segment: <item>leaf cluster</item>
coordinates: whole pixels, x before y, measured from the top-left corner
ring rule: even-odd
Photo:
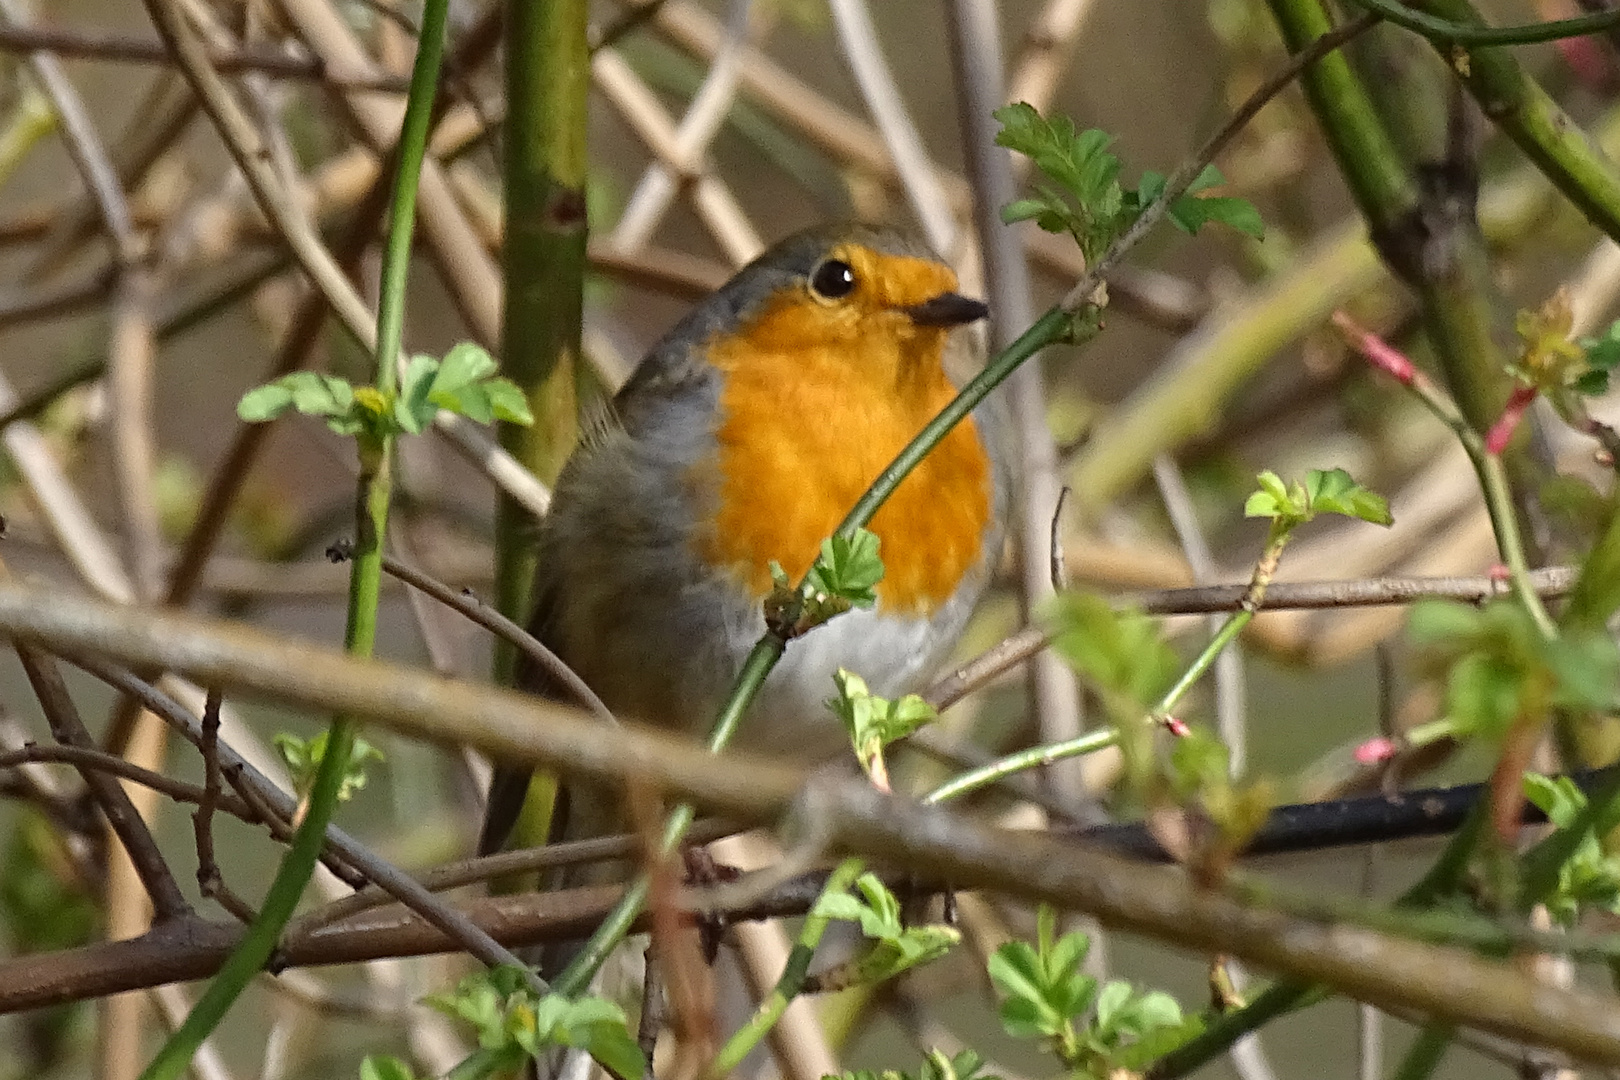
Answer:
[[[1540,722],[1553,707],[1582,711],[1613,709],[1620,678],[1620,652],[1607,634],[1568,632],[1550,641],[1539,630],[1523,605],[1503,599],[1478,608],[1449,601],[1427,600],[1413,606],[1408,626],[1409,637],[1421,648],[1420,659],[1427,670],[1444,681],[1447,717],[1458,735],[1479,735],[1499,741],[1516,721]]]
[[[1382,496],[1360,485],[1343,469],[1336,468],[1327,470],[1309,470],[1304,483],[1285,484],[1278,475],[1270,470],[1263,471],[1256,477],[1260,488],[1248,497],[1244,510],[1246,516],[1272,519],[1276,530],[1289,530],[1311,520],[1318,514],[1335,514],[1385,526],[1393,524],[1387,502]]]
[[[302,797],[308,794],[318,773],[327,748],[329,732],[324,730],[307,739],[285,732],[276,733],[272,739],[273,746],[288,769],[296,792]],[[385,760],[384,752],[357,736],[353,741],[338,795],[339,801],[347,801],[358,791],[364,788],[368,780],[367,762]]]
[[[1598,838],[1614,821],[1586,825],[1571,854],[1560,864],[1556,889],[1541,898],[1551,916],[1564,926],[1574,926],[1582,909],[1596,907],[1611,912],[1620,912],[1620,858],[1606,853]],[[1527,799],[1545,813],[1558,830],[1576,827],[1578,818],[1587,805],[1587,795],[1568,777],[1552,778],[1534,773],[1524,775],[1524,792]]]
[[[441,409],[486,424],[496,419],[529,426],[534,419],[522,391],[511,381],[497,375],[498,365],[485,349],[468,341],[453,346],[441,360],[427,355],[414,355],[406,366],[396,392],[385,392],[373,386],[354,386],[342,378],[318,372],[298,371],[246,392],[238,403],[238,416],[248,422],[267,422],[290,410],[321,418],[338,434],[358,437],[375,445],[396,434],[419,434],[427,428]]]
[[[1095,263],[1148,206],[1165,195],[1167,179],[1161,174],[1145,171],[1134,190],[1120,184],[1121,160],[1109,150],[1113,137],[1097,129],[1078,130],[1066,115],[1048,119],[1027,103],[1020,102],[998,109],[994,114],[1001,126],[996,143],[1030,158],[1049,183],[1036,185],[1036,195],[1009,203],[1000,213],[1005,223],[1033,220],[1045,231],[1071,234],[1089,263]],[[1258,239],[1264,226],[1254,205],[1241,198],[1201,195],[1208,189],[1225,182],[1218,169],[1210,164],[1168,208],[1167,216],[1178,227],[1191,235],[1210,222],[1225,224]]]
[[[855,891],[821,895],[812,911],[811,915],[857,923],[873,945],[856,959],[847,975],[837,981],[839,986],[877,983],[891,978],[911,968],[940,958],[960,941],[960,931],[945,925],[905,925],[898,899],[876,875],[865,872],[855,883]],[[821,980],[824,989],[832,989],[825,977]]]
[[[1525,385],[1536,389],[1558,405],[1563,394],[1570,391],[1583,397],[1604,394],[1609,388],[1610,374],[1620,361],[1620,322],[1612,324],[1598,337],[1572,341],[1574,318],[1570,294],[1561,288],[1534,311],[1520,311],[1514,323],[1521,343],[1518,356],[1508,367],[1508,372]]]
[[[621,1080],[642,1080],[647,1064],[630,1030],[626,1016],[620,1006],[597,996],[570,998],[555,993],[536,998],[524,980],[523,973],[512,967],[498,967],[468,975],[452,993],[428,997],[427,1004],[472,1026],[481,1047],[477,1073],[458,1071],[457,1076],[496,1076],[522,1067],[528,1059],[537,1059],[550,1048],[580,1048]]]
[[[1055,913],[1042,907],[1036,944],[1015,940],[1000,947],[989,961],[988,972],[1001,1000],[1000,1015],[1004,1029],[1012,1036],[1038,1038],[1072,1072],[1102,1080],[1120,1069],[1138,1068],[1196,1034],[1201,1024],[1184,1016],[1174,997],[1159,991],[1138,992],[1126,981],[1112,980],[1103,985],[1080,970],[1091,945],[1088,936],[1078,931],[1055,937]]]
[[[837,1080],[1001,1080],[997,1076],[983,1071],[986,1064],[976,1051],[968,1048],[953,1056],[948,1056],[938,1049],[932,1049],[926,1056],[920,1071],[913,1072],[890,1069],[880,1071],[868,1070],[851,1070],[838,1074]]]
[[[880,541],[876,534],[862,528],[848,535],[840,533],[823,541],[819,554],[799,586],[794,583],[779,563],[772,561],[769,567],[775,587],[765,603],[767,625],[786,639],[790,640],[855,607],[871,608],[876,602],[876,586],[883,579],[884,569],[879,551]]]
[[[1053,633],[1053,648],[1086,679],[1088,686],[1099,694],[1117,726],[1138,724],[1173,681],[1180,667],[1180,660],[1164,639],[1158,622],[1135,608],[1116,608],[1098,594],[1070,591],[1056,597],[1046,606],[1044,621]]]
[[[1213,849],[1202,853],[1204,861],[1222,865],[1241,850],[1264,823],[1276,800],[1275,786],[1265,777],[1248,783],[1232,778],[1230,767],[1230,750],[1213,733],[1204,728],[1190,728],[1187,734],[1175,740],[1171,750],[1167,779],[1173,798],[1182,806],[1196,805],[1204,816],[1217,830],[1219,838]]]
[[[871,776],[886,746],[910,735],[923,726],[934,721],[938,715],[934,708],[916,694],[908,694],[896,701],[871,694],[865,680],[841,667],[833,677],[839,693],[826,703],[843,723],[862,768]]]

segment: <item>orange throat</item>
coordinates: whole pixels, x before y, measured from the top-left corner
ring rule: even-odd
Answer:
[[[859,358],[844,348],[823,343],[795,347],[797,335],[772,334],[770,312],[761,323],[710,343],[709,358],[723,374],[716,456],[718,503],[712,527],[696,539],[701,557],[728,568],[753,594],[762,597],[772,588],[768,565],[775,559],[795,580],[809,568],[819,548],[881,471],[956,393],[940,365],[946,331],[924,327],[859,337]],[[960,423],[900,485],[869,526],[880,538],[885,575],[877,590],[879,611],[926,616],[952,596],[965,576],[977,568],[991,511],[990,463],[973,422]]]

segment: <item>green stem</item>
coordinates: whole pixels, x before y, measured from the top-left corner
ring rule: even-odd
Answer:
[[[1429,38],[1438,45],[1456,44],[1501,46],[1539,43],[1597,33],[1620,25],[1620,9],[1571,18],[1503,27],[1487,27],[1475,22],[1455,22],[1424,14],[1394,0],[1350,0],[1355,4],[1391,22]]]
[[[812,913],[806,917],[797,940],[772,991],[762,1000],[749,1021],[732,1036],[721,1049],[708,1071],[709,1080],[718,1080],[731,1074],[779,1021],[787,1007],[802,990],[813,955],[831,920],[827,917]],[[820,895],[826,897],[846,892],[864,870],[864,862],[856,857],[843,861],[830,875]]]
[[[595,929],[585,945],[553,984],[554,991],[569,997],[583,992],[613,949],[622,941],[643,908],[650,891],[650,878],[642,873],[629,887],[611,912]],[[711,731],[708,748],[717,754],[728,744],[751,701],[783,652],[786,642],[774,635],[767,635],[756,644],[746,660],[733,692]],[[695,817],[694,809],[688,804],[681,804],[669,815],[660,844],[660,857],[668,857],[680,844]]]
[[[1484,112],[1591,222],[1609,236],[1620,239],[1620,173],[1597,145],[1524,70],[1508,50],[1481,46],[1462,52],[1462,45],[1436,41],[1434,46],[1457,73]],[[1484,21],[1468,0],[1414,0],[1412,6],[1455,23],[1485,29]]]
[[[1267,987],[1242,1007],[1216,1016],[1202,1033],[1159,1059],[1145,1074],[1147,1080],[1174,1080],[1187,1075],[1229,1048],[1241,1038],[1273,1019],[1326,999],[1327,993],[1324,987],[1295,982],[1280,982]]]
[[[1503,464],[1499,456],[1487,453],[1481,448],[1468,450],[1481,484],[1500,553],[1509,570],[1511,587],[1515,596],[1530,614],[1542,636],[1549,641],[1558,637],[1558,630],[1532,581],[1510,486]]]
[[[1151,715],[1157,718],[1167,717],[1186,693],[1211,667],[1220,654],[1254,617],[1254,611],[1242,610],[1231,615],[1222,625],[1219,631],[1213,635],[1193,662],[1153,708]]]
[[[848,536],[868,524],[879,508],[920,461],[1002,382],[1027,359],[1049,346],[1071,338],[1075,328],[1074,315],[1060,307],[1053,307],[979,372],[937,416],[933,418],[878,477],[841,522],[836,532]]]
[[[1431,1024],[1424,1028],[1401,1062],[1394,1076],[1396,1080],[1424,1080],[1433,1074],[1451,1043],[1454,1030],[1453,1025]]]
[[[507,119],[503,126],[505,231],[502,255],[504,302],[501,331],[502,372],[523,390],[536,421],[532,426],[500,424],[501,445],[544,482],[554,481],[572,449],[577,431],[579,357],[587,231],[585,189],[587,162],[586,122],[590,72],[587,0],[552,0],[542,3],[505,3],[505,52]],[[498,505],[495,602],[499,612],[521,623],[528,620],[539,524],[525,508],[503,494]],[[494,667],[496,682],[510,684],[516,660],[516,650],[506,641],[496,641]]]
[[[310,791],[305,814],[254,922],[186,1018],[142,1074],[142,1080],[169,1080],[185,1071],[196,1049],[217,1026],[248,983],[263,969],[310,880],[347,773],[357,724],[341,715],[332,721],[324,754]],[[428,129],[444,44],[448,0],[427,0],[399,144],[400,158],[382,274],[383,289],[379,300],[376,387],[386,393],[394,388],[418,174],[425,153]],[[345,646],[350,655],[370,656],[374,648],[383,541],[390,495],[389,437],[358,437],[361,466],[356,499],[356,545],[349,592]]]
[[[1377,237],[1418,205],[1418,190],[1357,76],[1342,52],[1324,57],[1301,74],[1302,84],[1338,166],[1343,174],[1360,209]],[[1332,30],[1332,25],[1318,0],[1268,0],[1290,51],[1298,51]]]
[[[954,777],[925,796],[922,801],[927,805],[936,805],[984,788],[1018,772],[1047,765],[1057,761],[1094,752],[1116,744],[1118,740],[1118,729],[1109,728],[1090,732],[1073,739],[1023,750]]]

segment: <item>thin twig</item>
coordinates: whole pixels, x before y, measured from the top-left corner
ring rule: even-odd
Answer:
[[[423,592],[512,644],[526,654],[585,708],[607,724],[617,726],[619,721],[584,680],[542,642],[467,590],[458,592],[422,571],[386,554],[382,563],[383,570],[408,585]],[[350,558],[352,547],[345,543],[332,545],[327,556],[334,561]]]
[[[1427,597],[1478,603],[1506,594],[1504,584],[1494,577],[1387,577],[1355,581],[1271,583],[1259,610],[1334,609],[1404,604]],[[922,695],[937,708],[944,709],[978,687],[1030,658],[1051,642],[1046,632],[1034,628],[1021,631],[935,682]],[[1233,584],[1163,590],[1123,595],[1116,601],[1154,615],[1208,614],[1239,611],[1249,586]],[[1568,567],[1551,567],[1531,571],[1530,578],[1539,594],[1550,599],[1565,595],[1573,586],[1579,571]]]
[[[174,60],[161,41],[117,32],[82,28],[11,25],[0,27],[0,51],[33,54],[44,52],[80,59],[167,66]],[[232,48],[209,47],[206,54],[212,66],[223,73],[258,71],[273,77],[313,81],[347,90],[404,93],[409,81],[402,76],[332,70],[318,57],[296,56],[270,47],[246,46]]]

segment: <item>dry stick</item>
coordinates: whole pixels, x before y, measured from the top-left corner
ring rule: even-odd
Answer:
[[[294,259],[326,297],[346,331],[370,353],[374,349],[375,327],[372,315],[318,236],[293,196],[276,180],[263,140],[216,71],[209,64],[207,55],[176,6],[176,0],[143,0],[159,30],[201,100],[264,213],[286,242]],[[453,414],[441,412],[434,426],[508,494],[540,517],[549,505],[549,492],[485,434]]]
[[[1505,584],[1496,578],[1481,577],[1388,577],[1357,581],[1274,583],[1269,586],[1260,611],[1295,609],[1335,609],[1402,604],[1428,597],[1478,603],[1509,593]],[[1033,656],[1050,644],[1050,635],[1036,627],[1018,632],[937,681],[921,695],[937,708],[945,709],[975,689]],[[1207,614],[1240,610],[1248,585],[1217,585],[1128,594],[1118,598],[1119,604],[1137,607],[1151,615]],[[1531,570],[1530,578],[1539,594],[1549,599],[1565,595],[1573,585],[1579,571],[1566,566]]]
[[[54,54],[36,51],[29,59],[37,80],[57,113],[69,155],[90,192],[113,247],[117,269],[110,349],[114,401],[113,426],[114,458],[133,580],[138,597],[149,599],[155,595],[160,555],[160,533],[151,479],[156,460],[151,437],[151,387],[152,333],[148,311],[151,283],[141,261],[140,242],[121,182],[78,94]],[[0,0],[0,19],[14,27],[25,20],[18,0]]]
[[[601,50],[592,59],[592,81],[640,138],[652,155],[677,174],[691,189],[690,203],[702,222],[734,265],[742,265],[763,250],[763,244],[729,187],[700,159],[695,172],[688,169],[675,126],[657,95],[644,83],[625,60],[612,50]]]
[[[125,191],[136,191],[158,159],[183,133],[198,113],[198,102],[183,78],[174,72],[166,72],[152,83],[135,114],[135,124],[112,150],[113,167]],[[46,226],[45,233],[22,279],[44,280],[58,273],[81,249],[85,241],[95,234],[97,210],[94,200],[77,197],[67,202]]]
[[[193,912],[170,872],[144,821],[118,780],[105,771],[80,766],[80,774],[102,810],[112,831],[118,837],[153,905],[157,922],[185,918]],[[42,650],[18,643],[17,653],[56,739],[65,745],[92,751],[96,747],[78,713],[54,660]]]
[[[1018,231],[1001,223],[999,210],[1017,195],[1009,152],[995,145],[996,125],[992,113],[1004,103],[1004,75],[995,6],[982,0],[954,0],[946,9],[956,75],[957,109],[973,193],[973,214],[980,240],[992,314],[991,341],[996,352],[1006,348],[1035,319],[1028,266]],[[1013,495],[1017,505],[1020,594],[1025,622],[1055,588],[1047,568],[1060,549],[1056,536],[1062,486],[1058,471],[1058,455],[1047,420],[1047,403],[1039,358],[1033,358],[1009,378],[1007,393],[1016,427],[1020,483]],[[1056,743],[1078,738],[1084,725],[1079,686],[1072,670],[1058,656],[1042,654],[1031,667],[1029,688],[1043,742]],[[1082,767],[1078,761],[1055,767],[1045,778],[1058,802],[1077,806],[1085,800]]]
[[[430,157],[422,166],[417,214],[428,249],[432,252],[457,309],[477,339],[491,349],[499,342],[501,287],[499,272],[454,200],[441,166]],[[341,16],[323,0],[277,0],[280,11],[307,46],[338,70],[368,72],[376,69]],[[386,153],[397,137],[403,103],[363,94],[338,94],[338,100],[358,136],[378,154]]]
[[[381,859],[334,825],[327,828],[326,848],[456,942],[473,956],[491,965],[520,963],[517,958],[464,916],[456,912],[401,871]],[[178,702],[128,671],[91,655],[74,655],[68,661],[131,696],[175,727],[189,741],[199,746],[202,736],[200,723]],[[290,820],[296,810],[297,800],[281,790],[222,742],[217,745],[226,776],[238,775],[244,782],[241,793],[251,790],[269,809],[268,820]]]
[[[910,118],[876,36],[865,0],[828,0],[843,53],[855,77],[863,99],[878,128],[901,179],[903,190],[930,243],[941,255],[950,253],[957,237],[957,227],[944,186]]]
[[[111,241],[117,270],[109,352],[112,373],[114,468],[135,598],[152,599],[159,576],[160,534],[153,482],[155,463],[151,418],[152,332],[148,309],[151,289],[148,269],[140,265],[139,239],[118,177],[80,98],[52,54],[38,51],[29,58],[34,73],[57,113],[69,155],[90,191]],[[150,916],[133,890],[144,887],[158,919],[171,919],[190,910],[159,858],[162,879],[155,879],[151,860],[156,851],[135,800],[113,779],[99,773],[86,787],[101,804],[124,847],[133,877],[116,858],[110,865],[106,901],[109,933],[119,937],[145,930]],[[132,1074],[141,1035],[141,1000],[128,998],[110,1000],[102,1012],[98,1050],[104,1075],[114,1078]],[[62,711],[73,708],[54,666],[44,658],[19,651],[31,679],[55,726],[72,724],[71,738],[90,740],[76,716]],[[154,725],[138,743],[138,757],[154,762],[162,760],[163,728]],[[17,0],[0,0],[0,18],[13,25],[22,20]],[[156,809],[150,794],[140,793],[148,814]],[[122,816],[141,823],[136,835],[130,822]],[[118,802],[112,802],[108,790],[117,790]]]
[[[194,784],[178,780],[134,764],[125,759],[96,748],[87,749],[71,745],[46,745],[26,743],[15,750],[0,750],[0,769],[10,769],[27,763],[66,764],[81,768],[96,769],[154,790],[177,802],[200,804],[205,796],[204,789]],[[258,823],[257,811],[236,796],[221,793],[215,800],[215,807],[251,824]]]
[[[48,52],[67,57],[104,61],[167,66],[173,59],[161,41],[115,32],[90,29],[12,25],[0,27],[0,51],[24,53]],[[275,78],[313,81],[347,90],[362,90],[403,94],[409,85],[404,76],[333,71],[318,57],[293,56],[272,48],[245,45],[233,48],[210,46],[205,53],[214,68],[224,73],[261,72]]]
[[[1045,9],[1029,23],[1021,50],[1008,83],[1007,100],[1027,102],[1044,114],[1072,58],[1074,44],[1087,17],[1094,8],[1094,0],[1050,0]]]
[[[171,573],[164,601],[169,606],[186,606],[192,599],[242,484],[269,436],[271,425],[242,423],[215,470]],[[301,298],[272,363],[266,382],[302,368],[318,339],[328,311],[329,293],[311,286]],[[390,168],[379,168],[367,193],[356,208],[353,218],[337,244],[336,259],[341,270],[348,271],[363,253],[375,234],[375,226],[390,198]],[[136,713],[126,704],[114,717],[105,740],[109,748],[118,749],[128,734]],[[456,51],[459,63],[472,63],[475,53],[465,46]],[[157,677],[155,672],[143,672],[149,682]]]
[[[636,834],[624,834],[584,840],[561,842],[452,862],[416,875],[423,887],[435,892],[503,877],[559,867],[633,858],[645,852],[645,838]],[[393,901],[394,897],[378,886],[368,886],[352,895],[331,902],[289,923],[288,937],[299,936]],[[693,846],[703,844],[736,833],[736,827],[716,819],[697,824],[690,835]]]
[[[671,135],[669,150],[675,155],[674,160],[655,159],[642,174],[611,234],[610,247],[631,252],[640,248],[652,237],[685,178],[700,175],[709,146],[719,133],[736,96],[741,53],[748,47],[751,0],[731,0],[725,37],[703,81],[689,103],[687,111]],[[723,235],[716,233],[716,239],[735,257],[741,255],[744,262],[758,252],[733,251]],[[693,184],[689,191],[701,216],[706,199]]]
[[[196,877],[203,895],[214,899],[245,925],[251,925],[257,914],[226,886],[215,858],[212,825],[214,813],[223,798],[218,750],[218,741],[222,695],[217,689],[208,691],[201,726],[200,752],[204,762],[205,782],[201,799],[193,815],[194,836],[198,862]]]
[[[591,688],[549,648],[515,622],[483,602],[469,591],[457,592],[424,572],[393,557],[384,555],[382,566],[384,571],[436,600],[511,643],[530,657],[538,666],[559,683],[586,709],[608,724],[617,726],[618,720]],[[353,547],[346,544],[329,549],[329,557],[348,559]]]

